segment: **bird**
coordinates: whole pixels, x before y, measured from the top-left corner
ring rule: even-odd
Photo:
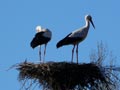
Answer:
[[[45,58],[46,52],[46,47],[48,43],[51,39],[52,35],[52,32],[47,28],[42,28],[40,25],[36,27],[36,33],[30,44],[30,45],[33,49],[37,47],[38,45],[39,47],[39,57],[41,62],[41,45],[42,45],[46,46],[44,48],[44,50],[43,63]]]
[[[95,26],[92,20],[92,16],[90,15],[85,15],[85,22],[86,22],[85,26],[84,26],[81,28],[79,28],[74,31],[73,31],[70,33],[64,38],[57,43],[56,47],[59,48],[63,46],[69,45],[73,45],[72,54],[71,62],[73,63],[74,50],[76,47],[76,59],[78,64],[78,49],[79,43],[83,41],[83,39],[84,41],[87,36],[89,30],[90,24],[90,22],[95,30]]]

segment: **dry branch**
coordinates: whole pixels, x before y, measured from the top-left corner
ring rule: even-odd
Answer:
[[[37,64],[28,62],[24,62],[19,64],[18,63],[17,70],[19,70],[19,80],[21,81],[29,79],[35,80],[39,82],[39,85],[41,85],[47,89],[48,90],[104,90],[105,87],[106,89],[107,90],[112,90],[111,87],[111,86],[113,87],[114,85],[112,81],[109,77],[109,75],[105,70],[104,68],[100,67],[93,63],[83,64],[70,63],[64,62],[45,63]]]

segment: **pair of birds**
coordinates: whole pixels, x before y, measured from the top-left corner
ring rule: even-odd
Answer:
[[[90,15],[86,15],[85,18],[86,23],[84,27],[83,25],[83,27],[76,30],[67,35],[67,36],[58,42],[56,46],[57,48],[61,47],[65,45],[73,45],[72,54],[71,62],[73,62],[74,50],[76,46],[76,59],[78,64],[78,47],[79,43],[83,41],[86,37],[87,36],[90,25],[90,22],[94,28],[95,30],[94,22],[93,24],[92,17]],[[40,62],[41,60],[41,45],[45,44],[45,46],[43,60],[44,62],[46,52],[46,48],[47,44],[51,39],[52,35],[51,31],[48,29],[40,28],[42,27],[38,26],[36,28],[37,32],[35,36],[32,40],[31,43],[30,42],[32,48],[34,48],[38,46],[40,46],[39,48],[39,52]]]

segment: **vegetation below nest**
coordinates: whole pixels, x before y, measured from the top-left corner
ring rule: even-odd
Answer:
[[[112,81],[110,79],[108,75],[104,69],[105,68],[100,67],[93,63],[83,64],[70,63],[64,62],[55,62],[43,63],[37,64],[28,62],[24,62],[19,64],[18,63],[17,69],[20,73],[19,74],[19,79],[20,81],[23,80],[31,79],[39,82],[39,85],[41,85],[48,90],[89,90],[87,89],[94,90],[104,90],[106,87],[106,90],[113,90],[110,88],[114,86],[114,85]]]

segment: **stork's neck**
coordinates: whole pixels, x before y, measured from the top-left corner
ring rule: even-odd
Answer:
[[[90,24],[88,20],[86,20],[86,25],[84,26],[88,29],[86,30],[89,30]]]

